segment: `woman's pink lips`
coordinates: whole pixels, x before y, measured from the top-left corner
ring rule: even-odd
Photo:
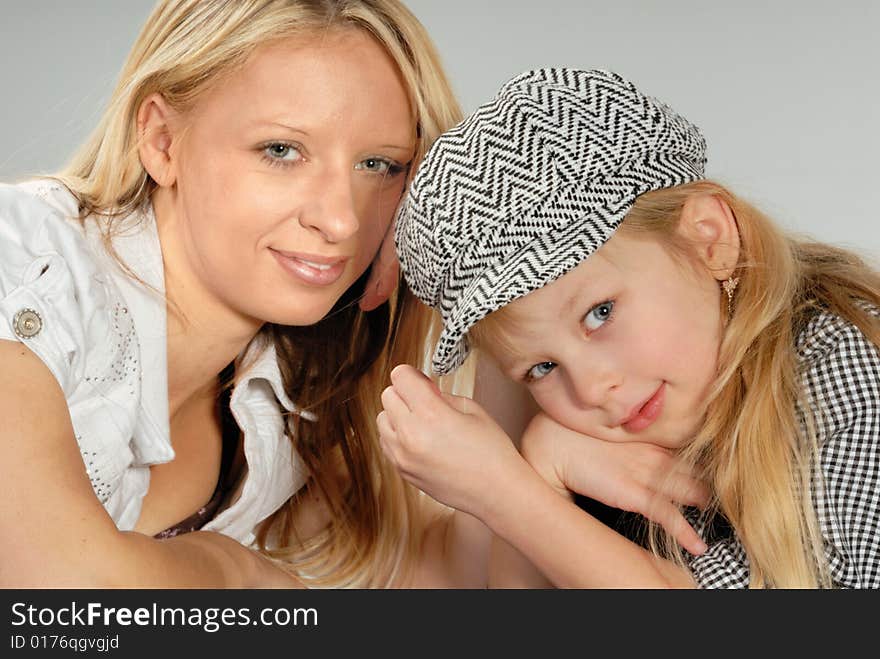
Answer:
[[[331,258],[308,255],[302,255],[285,252],[269,248],[274,257],[287,272],[304,283],[317,286],[327,286],[336,282],[343,273],[348,259],[344,257],[340,258]]]
[[[627,432],[636,433],[642,431],[653,423],[659,416],[662,410],[665,396],[665,381],[657,390],[641,407],[633,417],[621,425]]]

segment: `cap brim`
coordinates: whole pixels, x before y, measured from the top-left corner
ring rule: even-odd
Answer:
[[[461,366],[469,351],[467,333],[471,327],[491,313],[519,298],[552,282],[576,267],[608,240],[623,220],[638,196],[652,190],[676,186],[703,178],[702,163],[696,164],[687,156],[651,154],[636,162],[630,162],[612,175],[601,179],[589,179],[570,186],[529,216],[535,219],[552,219],[556,227],[530,241],[483,270],[455,300],[451,309],[442,311],[447,320],[432,357],[432,370],[439,375],[446,375]],[[450,277],[471,278],[473,273],[452,271]],[[607,199],[620,200],[613,206],[607,206]]]

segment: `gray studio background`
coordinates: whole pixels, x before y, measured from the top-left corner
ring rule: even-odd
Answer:
[[[708,173],[753,201],[790,228],[855,249],[876,262],[880,259],[880,179],[878,121],[880,117],[880,2],[865,0],[698,1],[694,0],[410,0],[406,3],[431,32],[465,110],[472,110],[509,77],[530,67],[557,65],[614,69],[675,108],[701,127],[709,144]],[[0,181],[51,171],[63,162],[96,121],[126,53],[153,4],[152,0],[0,0]]]

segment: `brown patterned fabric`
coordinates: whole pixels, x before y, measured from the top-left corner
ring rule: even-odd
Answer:
[[[231,469],[238,446],[240,435],[240,430],[230,411],[231,387],[223,388],[218,400],[219,413],[221,421],[222,445],[221,467],[216,487],[211,499],[207,503],[185,519],[153,536],[157,539],[167,539],[181,534],[199,530],[212,519],[218,511],[226,495],[234,483],[234,479],[230,478]],[[220,376],[221,383],[231,380],[232,374],[231,368],[227,368]]]

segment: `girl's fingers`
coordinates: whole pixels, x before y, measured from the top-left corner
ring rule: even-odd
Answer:
[[[466,414],[474,414],[478,413],[483,409],[472,399],[467,397],[444,393],[441,393],[443,400],[451,407],[461,413]]]
[[[694,506],[704,510],[708,505],[710,497],[710,489],[703,483],[695,479],[686,473],[677,472],[666,477],[659,483],[660,487],[659,494],[681,505]]]
[[[693,555],[699,555],[706,551],[707,547],[700,537],[672,502],[657,500],[649,511],[648,518],[662,526],[681,546]]]
[[[376,420],[377,427],[380,437],[391,438],[397,433],[391,421],[390,415],[384,410],[378,414]]]
[[[438,385],[420,371],[408,365],[399,365],[392,370],[391,377],[393,388],[409,409],[414,411],[421,410],[428,412],[449,407],[461,413],[468,414],[479,414],[482,410],[478,404],[470,398],[441,392]]]
[[[410,413],[411,409],[399,394],[397,389],[393,386],[389,386],[384,389],[381,396],[381,401],[384,409],[397,423],[392,422],[392,426],[396,427],[403,418]]]
[[[420,371],[411,366],[405,364],[396,366],[391,373],[391,379],[394,389],[410,410],[430,410],[443,403],[441,392],[436,384]]]
[[[379,445],[386,458],[397,468],[399,463],[397,452],[397,435],[390,421],[390,416],[386,411],[382,411],[377,416],[376,421],[379,434]]]

